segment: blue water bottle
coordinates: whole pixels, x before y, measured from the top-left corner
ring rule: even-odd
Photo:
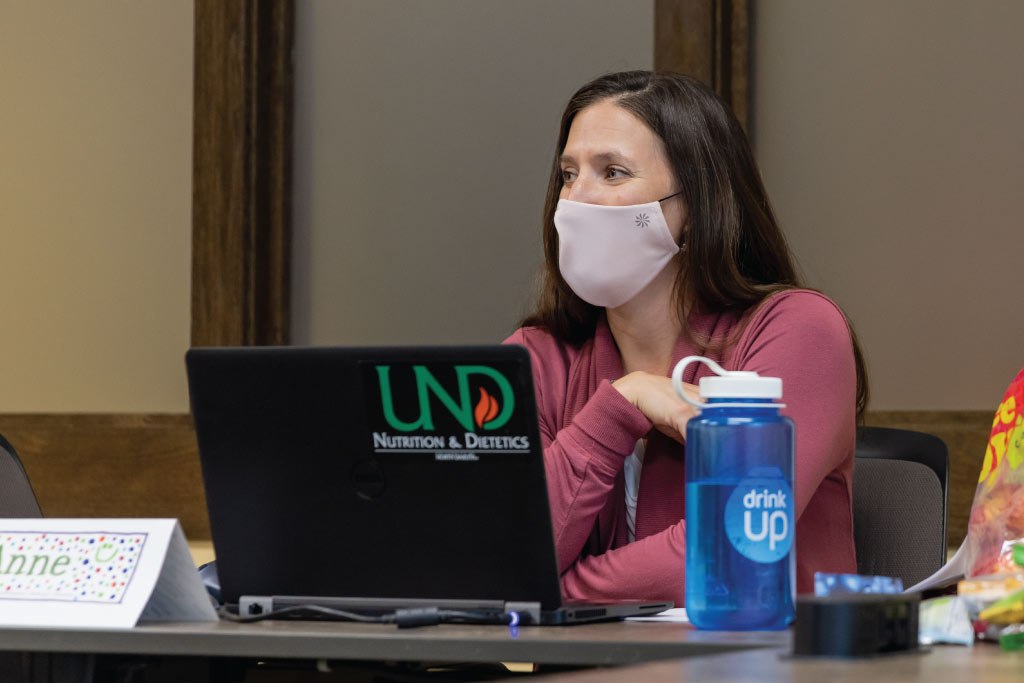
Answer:
[[[685,604],[689,620],[700,629],[727,630],[784,629],[794,618],[795,574],[794,421],[781,415],[782,379],[760,376],[756,372],[725,371],[714,361],[697,355],[682,359],[675,367],[671,378],[676,392],[685,400],[700,408],[702,413],[689,421],[686,432],[686,557]],[[704,403],[692,400],[682,388],[683,370],[693,362],[703,362],[718,375],[700,379],[699,387]]]

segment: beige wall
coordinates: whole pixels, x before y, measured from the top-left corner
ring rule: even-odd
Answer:
[[[605,70],[651,66],[653,3],[445,1],[426,3],[363,0],[342,3],[306,2],[298,6],[297,52],[294,340],[298,343],[335,344],[486,342],[502,339],[528,305],[532,277],[540,258],[539,217],[558,112],[575,86]],[[775,0],[755,4],[753,134],[766,183],[808,281],[832,295],[851,315],[868,355],[876,409],[990,409],[1024,359],[1024,319],[1008,292],[1020,291],[1019,254],[1024,253],[1024,211],[1016,200],[1023,183],[1024,130],[1017,121],[1024,106],[1024,44],[1015,34],[1024,21],[1024,3],[933,0],[882,2]]]
[[[296,343],[343,344],[497,342],[510,333],[527,306],[534,271],[541,259],[540,218],[561,109],[576,87],[605,71],[651,67],[653,51],[653,1],[604,0],[433,0],[429,2],[354,0],[303,2],[297,5],[294,306],[293,338]]]
[[[0,293],[0,313],[3,329],[0,358],[0,412],[187,412],[188,406],[182,358],[189,341],[190,232],[191,214],[192,6],[190,2],[21,1],[0,0]]]
[[[852,317],[868,354],[876,409],[994,409],[1009,381],[1024,363],[1024,160],[1024,79],[1023,2],[986,0],[867,0],[772,0],[755,3],[753,124],[756,150],[771,197],[809,282],[833,296]]]

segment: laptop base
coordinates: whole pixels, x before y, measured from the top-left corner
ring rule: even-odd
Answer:
[[[524,625],[564,625],[621,619],[626,617],[657,613],[673,607],[672,602],[614,601],[605,603],[571,602],[553,610],[542,610],[539,602],[523,602],[492,600],[451,600],[308,596],[256,596],[242,595],[238,607],[238,614],[244,618],[258,617],[273,618],[275,612],[303,607],[319,608],[323,610],[316,618],[331,619],[330,611],[338,612],[338,619],[344,618],[345,613],[369,617],[396,616],[401,627],[403,617],[411,620],[426,610],[439,610],[446,613],[458,615],[477,623],[509,624],[511,615],[515,614],[515,622]],[[418,625],[412,622],[403,625]]]

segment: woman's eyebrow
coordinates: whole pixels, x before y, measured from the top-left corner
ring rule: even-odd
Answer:
[[[616,150],[608,150],[589,155],[596,163],[607,163],[627,165],[632,165],[633,161],[630,157]],[[572,155],[563,153],[560,157],[560,163],[574,164],[577,160]]]

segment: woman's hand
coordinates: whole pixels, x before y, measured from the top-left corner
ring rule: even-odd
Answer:
[[[612,386],[643,413],[653,424],[655,428],[681,443],[685,443],[685,435],[686,425],[690,418],[697,414],[696,408],[678,397],[673,388],[670,378],[639,371],[630,373],[615,381]],[[683,383],[684,388],[693,399],[699,401],[698,389],[695,385]]]

